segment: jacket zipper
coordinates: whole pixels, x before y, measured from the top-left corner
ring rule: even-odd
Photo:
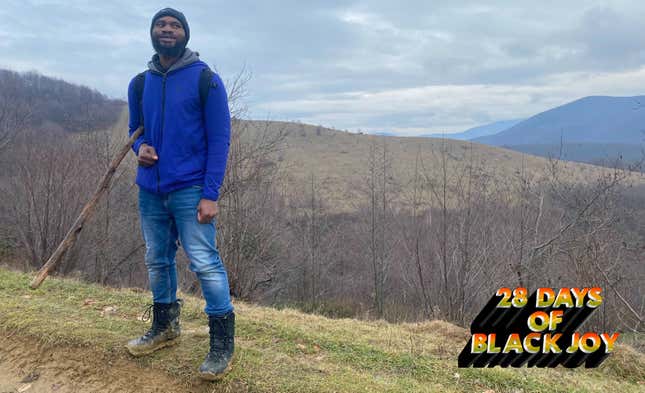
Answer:
[[[163,136],[165,117],[165,101],[166,95],[165,91],[166,89],[166,85],[167,73],[164,72],[162,82],[162,103],[161,122],[159,142],[159,152],[161,151]],[[160,191],[160,179],[159,164],[157,163],[157,193],[161,192]]]
[[[161,150],[161,146],[162,144],[164,127],[165,119],[165,110],[166,88],[166,82],[169,71],[163,74],[157,71],[150,71],[157,74],[162,75],[163,79],[162,80],[162,103],[161,122],[159,144],[159,150]],[[159,188],[160,178],[159,165],[158,162],[156,166],[157,172],[157,193],[159,193],[160,187]],[[173,70],[169,72],[178,71],[177,70]]]

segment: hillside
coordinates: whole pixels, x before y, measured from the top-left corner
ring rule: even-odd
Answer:
[[[55,131],[78,132],[108,128],[116,122],[125,103],[120,100],[111,99],[92,88],[74,84],[55,78],[45,76],[35,72],[20,73],[0,68],[0,112],[8,110],[11,116],[0,116],[0,132],[5,127],[22,127],[33,128],[50,132]],[[10,120],[12,116],[16,118]]]
[[[471,392],[638,392],[645,381],[645,357],[623,345],[598,369],[457,369],[455,358],[469,337],[465,330],[441,321],[397,325],[379,321],[364,322],[351,319],[333,320],[288,309],[278,310],[234,301],[237,315],[236,353],[233,371],[219,384],[202,383],[196,377],[195,371],[206,352],[207,335],[205,318],[201,312],[203,305],[199,299],[187,297],[183,315],[183,341],[175,348],[162,350],[150,357],[135,359],[128,356],[122,345],[128,338],[145,330],[147,325],[138,318],[149,296],[141,291],[111,289],[67,279],[50,278],[36,291],[28,289],[29,275],[0,269],[0,334],[3,344],[0,348],[0,391],[57,392],[95,391],[110,392],[180,392]]]
[[[476,138],[475,141],[492,145],[550,144],[571,143],[603,143],[626,144],[642,144],[645,140],[645,134],[643,126],[645,122],[645,96],[623,97],[589,96],[563,105],[538,114],[508,129],[497,134]]]
[[[365,198],[367,166],[370,145],[375,143],[379,146],[386,144],[392,167],[392,181],[401,192],[393,197],[393,201],[404,207],[412,194],[416,155],[419,151],[423,166],[422,173],[429,179],[439,180],[441,173],[441,150],[446,149],[448,171],[454,174],[471,161],[473,165],[482,169],[500,184],[512,181],[523,169],[532,180],[543,176],[548,165],[548,159],[506,149],[465,141],[420,137],[397,137],[354,134],[310,125],[282,122],[263,122],[251,121],[246,134],[251,137],[266,129],[270,133],[276,133],[282,130],[286,133],[285,148],[278,159],[285,168],[292,185],[304,190],[310,182],[312,173],[320,186],[323,199],[333,210],[344,211],[352,210],[358,201]],[[586,183],[607,172],[607,169],[582,163],[562,162],[560,166],[563,173],[562,177],[573,183]],[[644,178],[635,175],[632,181],[643,182]]]
[[[482,169],[501,184],[506,183],[517,177],[523,169],[531,180],[543,177],[549,163],[548,159],[511,150],[468,141],[423,137],[403,137],[357,134],[307,124],[276,121],[243,121],[244,131],[241,136],[247,140],[260,139],[265,135],[273,135],[283,131],[285,137],[280,151],[271,163],[284,169],[291,189],[300,192],[309,189],[312,175],[325,205],[332,211],[341,212],[353,211],[366,194],[368,156],[372,143],[380,147],[385,142],[391,164],[392,191],[397,191],[391,200],[402,207],[407,205],[413,190],[415,159],[418,151],[421,159],[421,172],[429,179],[439,179],[441,171],[441,150],[446,150],[448,170],[454,173],[472,160],[473,165]],[[573,183],[585,183],[607,173],[608,169],[588,164],[563,161],[560,166],[564,178]],[[114,129],[116,139],[125,140],[128,113],[124,113]],[[129,155],[121,170],[134,174],[136,164],[133,156]],[[645,183],[644,177],[635,174],[631,180],[637,183]]]

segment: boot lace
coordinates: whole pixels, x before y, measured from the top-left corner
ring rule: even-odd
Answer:
[[[141,319],[144,323],[145,322],[149,321],[152,316],[152,312],[154,305],[155,304],[150,304],[146,306],[142,314]]]
[[[141,317],[142,321],[147,322],[152,318],[152,324],[150,328],[143,336],[145,338],[150,338],[164,331],[161,325],[159,316],[155,315],[154,310],[154,304],[150,304],[145,307]]]

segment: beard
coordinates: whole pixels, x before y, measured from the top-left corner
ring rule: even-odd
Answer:
[[[164,46],[159,40],[159,36],[152,36],[152,43],[153,47],[157,53],[161,56],[170,57],[179,57],[183,52],[186,45],[186,41],[185,37],[183,40],[176,39],[174,46]]]

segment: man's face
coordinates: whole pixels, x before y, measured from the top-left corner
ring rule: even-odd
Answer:
[[[182,52],[186,43],[185,31],[180,21],[171,16],[164,16],[155,21],[152,32],[152,41],[154,49],[161,55],[171,57],[178,57]]]

